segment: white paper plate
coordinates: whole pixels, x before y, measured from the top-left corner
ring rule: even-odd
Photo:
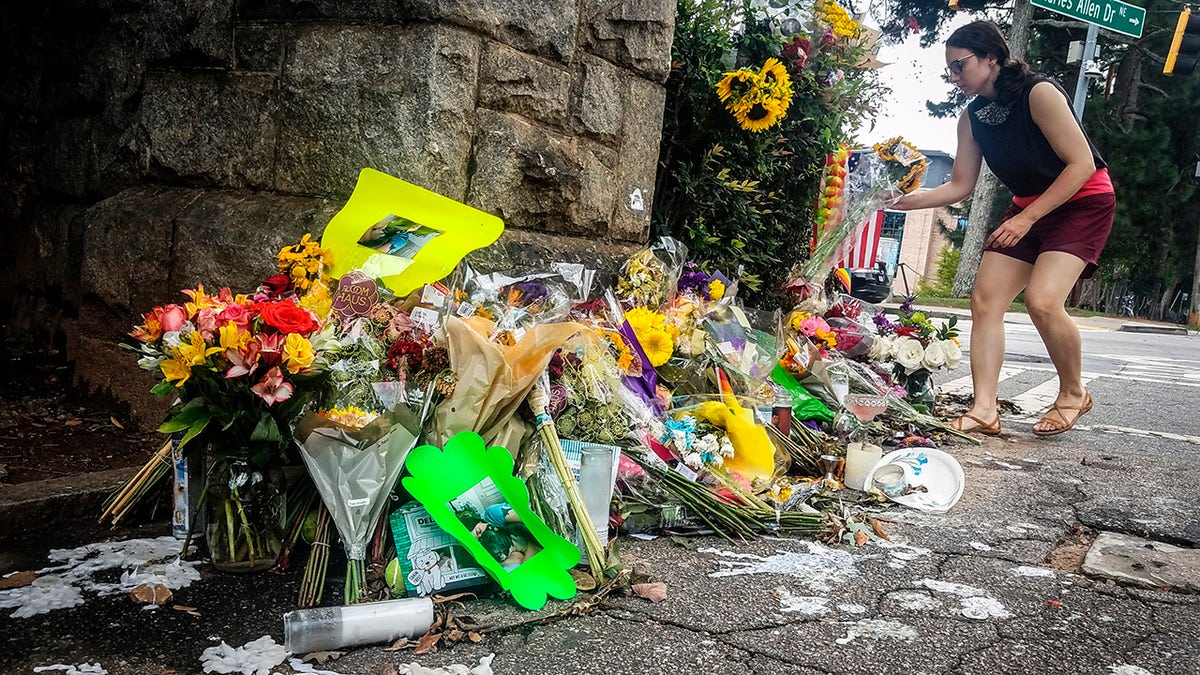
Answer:
[[[924,486],[926,491],[889,498],[895,502],[916,509],[929,512],[942,513],[954,506],[960,500],[965,484],[965,476],[961,466],[953,456],[935,448],[907,448],[893,451],[884,456],[867,474],[865,484],[872,487],[876,471],[887,464],[894,464],[903,469],[907,484],[914,487]]]

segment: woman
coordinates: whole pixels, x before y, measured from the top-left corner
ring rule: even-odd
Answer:
[[[1001,432],[996,390],[1004,353],[1003,314],[1020,292],[1059,376],[1058,399],[1033,427],[1034,434],[1045,437],[1069,430],[1094,404],[1081,379],[1081,339],[1078,329],[1065,310],[1065,301],[1077,279],[1091,277],[1112,226],[1116,200],[1106,165],[1073,116],[1066,93],[1054,82],[1030,71],[1021,59],[1012,57],[1004,37],[995,24],[979,20],[956,30],[947,41],[946,54],[948,80],[973,98],[958,121],[958,148],[950,181],[934,189],[904,196],[893,208],[906,211],[955,204],[971,195],[980,174],[981,158],[1014,195],[1013,203],[987,239],[971,300],[972,323],[970,353],[974,400],[971,410],[951,423],[958,430],[994,435]]]

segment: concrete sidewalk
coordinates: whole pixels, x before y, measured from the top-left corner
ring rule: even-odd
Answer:
[[[1082,329],[1108,331],[1184,335],[1190,333],[1186,327],[1171,323],[1104,316],[1073,316],[1075,323]],[[971,316],[969,309],[917,304],[913,307],[933,318],[944,319],[956,316],[961,320],[970,320]],[[1032,321],[1028,314],[1019,312],[1005,312],[1004,323],[1032,325]],[[899,303],[883,303],[879,305],[890,314],[895,314],[899,308]]]

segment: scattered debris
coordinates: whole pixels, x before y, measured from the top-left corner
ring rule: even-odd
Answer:
[[[173,594],[167,587],[160,583],[143,583],[132,589],[129,594],[132,601],[138,604],[156,606],[165,604],[173,599]]]
[[[56,664],[48,666],[39,666],[33,668],[33,672],[37,673],[53,671],[64,671],[65,675],[107,675],[107,671],[98,663],[93,664],[82,664],[76,665]]]
[[[654,603],[661,602],[667,598],[667,585],[663,582],[636,583],[631,586],[633,594]]]
[[[491,664],[496,654],[490,654],[480,658],[478,665],[472,667],[459,664],[453,664],[439,668],[428,668],[415,663],[401,664],[398,671],[396,675],[493,675]]]
[[[887,639],[908,642],[914,641],[919,635],[915,629],[910,626],[895,621],[872,619],[864,619],[850,624],[846,636],[835,641],[838,645],[847,645],[858,639],[880,640]]]
[[[37,574],[29,571],[18,571],[0,579],[0,590],[19,588],[30,585],[33,581],[37,579]]]

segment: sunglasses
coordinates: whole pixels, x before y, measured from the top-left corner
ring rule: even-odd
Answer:
[[[951,75],[958,75],[962,73],[964,69],[964,61],[969,58],[976,56],[976,55],[972,53],[953,61],[949,62],[945,69],[945,73],[948,78]]]

